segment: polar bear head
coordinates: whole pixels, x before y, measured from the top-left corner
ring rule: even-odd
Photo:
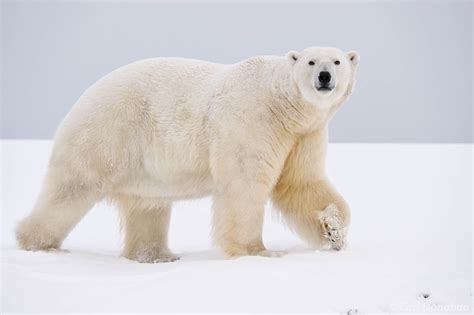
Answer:
[[[291,76],[301,95],[306,101],[319,107],[326,107],[330,106],[342,98],[350,95],[355,81],[354,78],[359,61],[359,54],[353,51],[346,53],[336,48],[328,48],[313,47],[305,49],[301,52],[291,51],[287,54],[287,58],[291,66]]]

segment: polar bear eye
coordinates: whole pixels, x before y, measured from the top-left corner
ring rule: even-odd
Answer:
[[[312,66],[316,64],[315,63],[314,61],[309,61],[308,64]]]
[[[336,64],[334,65],[339,65],[340,63],[339,59],[338,61],[337,59],[334,63]]]

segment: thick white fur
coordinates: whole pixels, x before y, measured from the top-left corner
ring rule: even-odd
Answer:
[[[265,248],[262,242],[263,209],[266,202],[271,198],[289,225],[304,239],[316,246],[332,245],[326,229],[339,229],[341,237],[334,248],[342,246],[349,221],[348,206],[325,176],[325,162],[328,120],[351,93],[358,60],[357,52],[346,53],[334,48],[309,48],[299,53],[291,52],[286,57],[268,56],[254,57],[232,65],[224,65],[189,59],[163,58],[142,60],[115,70],[86,90],[59,127],[43,188],[31,214],[19,223],[16,236],[22,249],[43,250],[58,248],[69,232],[95,203],[107,197],[119,205],[125,236],[124,256],[142,262],[172,261],[178,258],[168,250],[167,237],[171,206],[174,201],[213,194],[213,237],[216,244],[229,256],[250,255],[279,256]],[[337,83],[333,92],[323,94],[316,91],[313,84],[321,67],[330,68]],[[316,60],[316,66],[308,66],[308,60]]]

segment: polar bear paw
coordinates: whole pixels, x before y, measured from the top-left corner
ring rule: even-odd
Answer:
[[[331,248],[337,250],[341,250],[345,245],[345,234],[344,227],[341,220],[339,215],[339,211],[336,205],[330,203],[323,211],[319,216],[324,238],[328,241]]]
[[[124,257],[133,260],[137,261],[141,263],[162,263],[178,261],[181,258],[168,250],[157,250],[151,249],[149,250],[141,250],[134,253],[125,254]]]
[[[26,218],[17,226],[16,233],[16,237],[20,248],[24,250],[33,251],[52,251],[60,248],[61,241],[54,233],[50,231],[44,226],[34,220],[35,219]]]
[[[260,251],[256,254],[259,256],[268,257],[282,257],[286,255],[288,253],[285,251],[278,251],[265,249]]]
[[[235,258],[245,256],[251,256],[274,257],[282,257],[288,253],[285,251],[281,251],[269,250],[264,247],[263,244],[241,245],[230,244],[226,244],[222,247],[224,252],[228,258]]]

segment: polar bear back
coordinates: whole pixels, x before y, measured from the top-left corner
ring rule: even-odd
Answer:
[[[173,115],[177,115],[177,122],[181,122],[180,115],[187,115],[179,112],[179,108],[186,108],[191,111],[207,110],[214,103],[208,101],[224,94],[240,93],[242,97],[249,93],[249,88],[255,91],[257,86],[263,82],[261,76],[269,77],[260,70],[272,67],[272,58],[260,57],[248,59],[236,64],[226,65],[191,59],[177,58],[156,58],[141,60],[122,67],[106,75],[85,91],[73,108],[69,116],[74,116],[74,121],[79,121],[81,116],[90,121],[95,117],[105,115],[130,119],[134,117],[138,119],[142,118],[143,110],[147,110],[158,119],[166,119]],[[99,120],[104,124],[103,116]],[[67,116],[65,122],[70,123]]]

